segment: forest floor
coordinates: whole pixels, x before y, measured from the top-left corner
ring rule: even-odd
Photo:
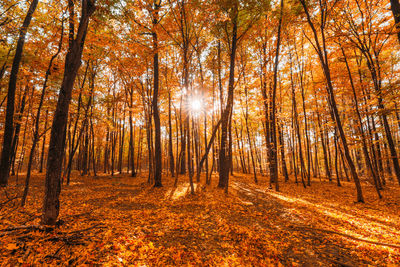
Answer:
[[[19,207],[22,184],[21,178],[17,187],[15,177],[10,180],[10,186],[0,191],[0,263],[7,266],[52,265],[95,265],[178,266],[182,265],[213,266],[333,266],[400,265],[400,189],[398,185],[389,186],[383,191],[384,199],[378,200],[372,186],[364,184],[365,204],[354,203],[354,186],[350,183],[344,182],[340,188],[333,183],[314,181],[307,190],[291,181],[280,185],[280,193],[268,188],[267,177],[259,177],[260,183],[255,186],[251,176],[237,174],[231,177],[229,195],[216,188],[217,177],[213,177],[212,186],[204,186],[202,182],[197,186],[195,195],[189,195],[187,177],[180,176],[178,186],[173,188],[173,178],[164,176],[164,188],[153,188],[147,184],[147,176],[143,174],[133,178],[127,175],[84,177],[74,174],[70,186],[62,186],[60,222],[56,228],[44,228],[39,225],[43,195],[44,175],[34,175],[26,207]]]

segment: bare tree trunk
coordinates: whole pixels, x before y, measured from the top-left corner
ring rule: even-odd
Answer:
[[[171,105],[171,93],[172,92],[168,91],[168,123],[169,133],[168,144],[169,162],[169,167],[171,174],[172,177],[176,176],[175,175],[175,164],[173,150],[172,130]]]
[[[270,122],[271,124],[270,128],[271,132],[271,141],[272,147],[271,152],[271,163],[270,161],[272,173],[271,174],[271,178],[275,184],[276,191],[279,191],[278,172],[278,157],[277,148],[276,125],[276,95],[277,87],[279,58],[281,41],[281,32],[283,16],[284,1],[282,0],[280,2],[280,15],[278,29],[278,34],[277,38],[275,58],[274,67],[273,86],[272,95],[271,112],[270,114],[271,118]]]
[[[49,112],[47,108],[46,110],[45,117],[45,121],[43,137],[41,152],[40,161],[39,169],[39,173],[41,173],[43,172],[44,160],[45,151],[46,137],[48,121],[48,114]]]
[[[334,160],[336,176],[337,184],[338,187],[341,187],[340,178],[340,176],[338,168],[338,147],[337,140],[338,138],[337,133],[335,128],[334,142],[335,154],[335,160]]]
[[[15,163],[17,155],[18,146],[19,138],[21,127],[21,119],[22,119],[26,104],[26,98],[29,90],[29,86],[26,86],[21,100],[20,108],[18,112],[18,114],[15,125],[15,130],[13,138],[11,148],[12,146],[11,162],[11,166],[12,170],[11,171],[12,175],[15,175]],[[32,92],[34,91],[33,89]]]
[[[81,64],[81,58],[90,17],[95,10],[95,0],[82,0],[82,12],[76,37],[72,42],[65,59],[65,70],[52,126],[51,134],[48,157],[46,178],[45,187],[45,195],[43,205],[43,214],[41,223],[47,225],[55,225],[58,217],[60,205],[59,200],[59,195],[61,191],[61,182],[62,160],[64,156],[64,152],[67,120],[72,91],[77,72]]]
[[[133,124],[132,112],[133,100],[133,89],[132,89],[129,94],[130,94],[130,106],[129,115],[130,135],[130,139],[129,143],[130,149],[130,154],[131,174],[132,177],[135,177],[137,173],[136,171],[135,164],[135,127]]]
[[[40,139],[39,129],[40,123],[40,116],[46,92],[47,85],[48,79],[51,73],[51,69],[54,61],[61,51],[63,38],[64,29],[64,25],[62,21],[60,39],[57,52],[51,57],[45,76],[39,103],[35,119],[33,138],[32,144],[30,152],[25,183],[25,187],[21,201],[21,206],[25,206],[26,199],[28,194],[31,171],[33,160],[34,155],[36,146]],[[43,133],[46,134],[46,126]]]
[[[159,22],[158,12],[161,6],[161,0],[160,3],[154,3],[153,28],[153,33],[152,31],[153,39],[153,49],[154,53],[153,58],[153,83],[154,83],[152,104],[153,110],[153,115],[155,131],[155,148],[155,160],[154,183],[154,187],[162,187],[161,177],[162,171],[162,161],[161,138],[161,131],[159,111],[158,105],[159,85],[159,61],[158,42],[158,38],[156,29]]]
[[[219,182],[218,187],[225,188],[225,192],[228,192],[229,178],[229,158],[226,152],[228,144],[227,145],[229,119],[232,112],[235,76],[235,62],[237,45],[238,11],[238,5],[236,2],[234,13],[235,11],[234,17],[232,21],[233,26],[231,43],[230,60],[230,68],[228,90],[227,103],[225,108],[221,115],[221,138],[219,156],[220,163],[219,174]]]
[[[390,0],[392,13],[396,24],[397,34],[397,36],[400,43],[400,5],[399,0]]]
[[[13,61],[12,68],[10,74],[8,90],[7,96],[7,100],[6,117],[4,127],[3,144],[1,156],[0,167],[0,186],[4,187],[8,185],[8,181],[10,166],[10,159],[12,155],[12,143],[14,127],[13,117],[14,117],[15,94],[18,75],[20,64],[22,57],[25,40],[26,33],[30,24],[33,14],[38,4],[38,0],[33,0],[30,5],[22,25],[20,29],[19,37]]]
[[[92,108],[90,122],[91,135],[92,139],[91,154],[93,172],[93,176],[97,176],[96,165],[95,148],[95,137],[93,123],[92,119],[93,111],[93,105]]]
[[[118,165],[119,173],[122,174],[123,164],[123,151],[124,147],[125,131],[125,123],[123,123],[122,126],[120,134],[119,149],[119,154]],[[125,112],[124,110],[123,121],[125,121]]]
[[[281,128],[278,123],[277,127],[278,126],[277,128],[279,136],[279,140],[282,164],[282,172],[285,178],[285,182],[289,181],[289,179],[286,162],[285,155],[285,146],[283,137],[283,133],[282,128]]]

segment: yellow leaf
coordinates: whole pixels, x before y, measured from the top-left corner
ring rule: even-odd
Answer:
[[[149,247],[152,249],[154,248],[153,242],[150,242],[148,246]]]

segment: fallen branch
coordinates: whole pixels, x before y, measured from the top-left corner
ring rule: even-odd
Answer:
[[[8,197],[7,195],[8,200],[4,202],[0,203],[0,207],[4,206],[6,203],[7,205],[7,203],[19,198],[18,196],[12,198],[8,198]]]
[[[26,230],[31,231],[38,230],[44,232],[49,232],[53,230],[54,228],[38,225],[23,225],[21,226],[9,227],[0,231],[0,237],[4,236],[18,230]]]
[[[35,230],[46,231],[53,230],[53,228],[52,227],[48,227],[40,225],[23,225],[21,226],[9,227],[3,230],[0,230],[2,232],[8,232],[18,230]]]
[[[208,156],[208,154],[210,150],[216,136],[217,130],[218,130],[220,125],[221,125],[222,121],[220,118],[217,124],[216,124],[214,128],[209,142],[207,146],[206,145],[206,150],[203,156],[200,161],[199,166],[198,168],[197,166],[197,177],[199,180],[201,170],[204,162]]]
[[[317,228],[308,227],[298,226],[295,226],[290,228],[293,228],[301,230],[316,231],[317,231],[326,233],[339,235],[344,237],[349,238],[354,240],[372,244],[389,247],[400,249],[400,245],[396,244],[385,243],[366,239],[360,238],[343,233],[337,232],[332,230],[328,230]]]

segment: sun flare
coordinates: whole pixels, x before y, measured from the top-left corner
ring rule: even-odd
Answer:
[[[201,100],[202,99],[195,98],[190,100],[190,107],[193,113],[196,114],[200,113],[201,112],[203,108],[203,104]]]

